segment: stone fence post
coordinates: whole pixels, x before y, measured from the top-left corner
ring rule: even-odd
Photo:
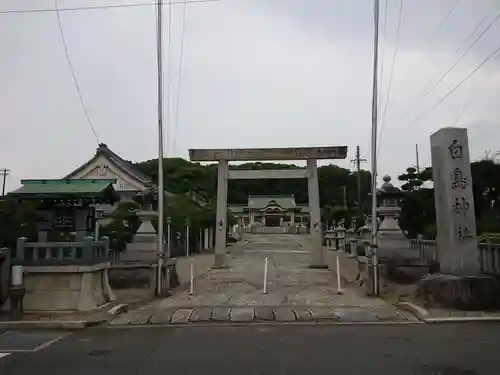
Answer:
[[[92,263],[95,257],[94,250],[94,240],[92,236],[85,236],[83,240],[82,258],[88,263]]]
[[[16,254],[15,258],[22,261],[25,257],[25,247],[27,240],[27,238],[25,237],[21,237],[17,239],[16,248]]]

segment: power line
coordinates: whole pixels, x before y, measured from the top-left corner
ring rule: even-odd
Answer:
[[[479,70],[490,60],[497,54],[500,52],[500,45],[495,51],[489,55],[474,69],[454,87],[450,90],[429,109],[427,111],[420,115],[411,122],[410,125],[415,123],[422,119],[423,117],[427,116],[430,112],[436,108],[448,98],[452,94],[464,83],[471,77]]]
[[[185,3],[183,10],[183,14],[181,34],[180,49],[179,62],[178,79],[176,100],[176,104],[174,121],[173,140],[173,153],[175,153],[176,147],[176,138],[179,119],[180,107],[181,86],[182,82],[183,64],[184,47],[185,35],[185,31],[187,19],[187,3]]]
[[[432,34],[429,40],[425,43],[429,46],[433,45],[433,44],[436,40],[437,36],[444,27],[445,25],[449,20],[456,9],[460,2],[460,0],[457,0],[448,11],[446,15],[441,21],[436,29]],[[407,75],[412,72],[413,64],[415,60],[412,60],[407,66],[405,71],[403,75],[406,79]]]
[[[29,13],[52,12],[79,11],[94,10],[101,10],[121,8],[141,7],[146,6],[154,6],[155,3],[150,2],[148,3],[136,3],[128,4],[106,5],[87,6],[71,7],[56,9],[57,8],[45,9],[36,8],[34,9],[14,9],[10,10],[0,11],[0,14],[16,14]],[[162,4],[174,5],[188,3],[188,4],[195,3],[199,3],[218,2],[223,0],[191,0],[187,1],[177,0],[171,0],[173,1]]]
[[[447,76],[465,57],[479,40],[483,37],[486,33],[496,22],[500,17],[500,12],[471,44],[469,46],[462,54],[452,65],[438,80],[426,93],[422,98],[423,99],[429,95]]]
[[[402,17],[403,12],[404,0],[400,0],[400,4],[398,18],[396,38],[392,59],[388,85],[386,99],[384,106],[384,111],[383,113],[380,134],[380,141],[378,147],[379,150],[382,142],[382,136],[384,128],[387,113],[388,105],[390,98],[393,77],[395,66],[399,42],[400,32]],[[378,149],[377,152],[378,155]]]
[[[380,71],[380,75],[379,80],[381,84],[378,89],[378,96],[381,97],[382,85],[384,73],[384,58],[386,41],[387,33],[387,22],[388,6],[389,0],[385,0],[384,13],[384,20],[382,32],[382,38],[381,38],[384,43],[381,44],[381,53],[380,51],[381,56],[380,63],[381,61]],[[378,102],[379,110],[380,110],[381,101]]]
[[[457,49],[456,48],[455,53],[458,53],[463,47],[480,28],[483,24],[488,18],[489,15],[487,13],[482,19],[481,21],[476,24],[474,28],[461,43]]]
[[[455,119],[452,125],[453,126],[455,126],[458,122],[462,116],[463,114],[477,96],[475,92],[473,90],[466,102],[461,109],[458,115]],[[487,80],[486,76],[481,79],[479,86],[481,88]],[[496,61],[500,56],[500,54],[497,53],[493,60],[494,61]]]
[[[435,39],[436,37],[442,29],[459,4],[460,4],[461,0],[456,0],[445,17],[439,25],[435,32],[434,33],[431,38],[431,44]]]
[[[88,123],[93,133],[95,140],[99,145],[99,138],[84,101],[82,94],[75,72],[69,53],[67,46],[65,35],[63,29],[60,13],[57,9],[58,9],[58,0],[54,0],[55,5],[56,9],[57,21],[65,54],[72,76],[74,85],[75,85],[81,105]]]
[[[436,30],[432,33],[431,37],[426,43],[426,44],[431,45],[435,42],[437,36],[444,26],[448,21],[458,5],[460,1],[458,0],[452,5],[447,14],[439,24]],[[408,68],[406,69],[405,76],[410,69],[411,63]]]

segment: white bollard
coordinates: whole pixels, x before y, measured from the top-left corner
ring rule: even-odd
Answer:
[[[337,282],[337,294],[343,294],[343,292],[341,288],[341,279],[340,270],[339,251],[341,250],[337,250],[336,253],[336,264]]]
[[[23,276],[23,266],[21,265],[15,265],[11,267],[11,283],[12,287],[22,287],[24,283]]]
[[[267,294],[267,285],[268,267],[268,259],[269,258],[265,257],[264,272],[264,280],[263,293],[266,294]]]
[[[190,264],[190,283],[190,295],[193,295],[194,291],[194,265],[192,261]]]

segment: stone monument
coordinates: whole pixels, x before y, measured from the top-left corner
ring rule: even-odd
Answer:
[[[419,284],[418,295],[429,304],[466,310],[484,310],[492,308],[498,308],[500,304],[500,285],[494,277],[481,274],[481,268],[479,260],[476,235],[476,229],[470,160],[468,145],[467,130],[462,128],[450,128],[442,128],[431,136],[432,163],[437,225],[437,248],[441,274],[431,274],[422,279]]]
[[[467,130],[462,128],[450,128],[442,128],[431,136],[432,163],[437,226],[437,245],[441,272],[456,275],[477,275],[480,271],[480,267],[477,249],[476,228],[472,181],[468,143]]]

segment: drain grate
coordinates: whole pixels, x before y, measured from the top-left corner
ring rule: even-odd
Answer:
[[[90,357],[91,356],[109,356],[111,355],[111,351],[107,350],[93,350],[88,353]]]

